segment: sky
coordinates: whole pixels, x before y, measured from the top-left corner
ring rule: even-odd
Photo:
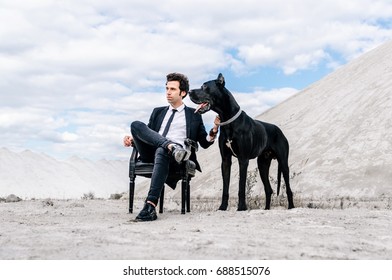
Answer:
[[[234,95],[243,110],[253,117],[259,114],[319,80],[339,67],[392,38],[392,1],[386,0],[242,0],[186,1],[162,0],[158,1],[50,0],[25,1],[19,0],[0,0],[0,146],[16,152],[27,150],[45,154],[60,160],[75,156],[92,160],[107,159],[128,159],[130,150],[122,146],[123,135],[129,135],[129,124],[135,120],[147,121],[154,107],[167,105],[165,94],[166,73],[181,72],[189,77],[191,88],[199,88],[204,81],[215,79],[220,72],[224,75],[227,87]],[[207,128],[211,127],[215,114],[210,112],[202,116]],[[189,99],[185,98],[185,105],[196,107]]]

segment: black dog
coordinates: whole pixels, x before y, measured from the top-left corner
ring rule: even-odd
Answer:
[[[273,192],[269,180],[269,170],[272,159],[277,159],[278,163],[278,184],[277,193],[279,196],[281,173],[283,173],[286,189],[289,209],[294,208],[293,197],[289,182],[289,170],[288,163],[289,145],[287,140],[283,133],[277,126],[250,118],[240,107],[232,95],[225,87],[225,81],[223,75],[219,74],[218,78],[204,83],[200,89],[194,89],[189,92],[190,99],[195,103],[199,105],[196,111],[202,114],[210,110],[212,110],[219,114],[221,131],[219,138],[219,146],[222,159],[221,169],[223,180],[223,189],[222,202],[219,210],[226,210],[228,206],[230,176],[231,172],[232,155],[238,158],[240,175],[239,182],[239,194],[238,211],[247,210],[245,195],[245,191],[247,172],[249,160],[257,157],[257,162],[261,179],[264,185],[266,197],[266,204],[265,209],[270,209],[271,197]]]

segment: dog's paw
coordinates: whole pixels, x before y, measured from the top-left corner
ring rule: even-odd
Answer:
[[[238,211],[246,211],[247,209],[247,208],[246,204],[239,204],[237,210]]]
[[[228,205],[226,204],[221,204],[221,205],[218,210],[222,211],[226,211],[228,207]]]

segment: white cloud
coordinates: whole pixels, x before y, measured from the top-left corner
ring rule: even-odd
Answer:
[[[234,92],[233,94],[239,104],[242,108],[242,109],[246,111],[249,116],[255,117],[265,111],[288,98],[294,94],[298,92],[298,90],[291,88],[279,88],[281,89],[263,90],[257,90],[252,93],[246,93]]]
[[[307,53],[301,53],[294,56],[291,60],[287,61],[283,68],[285,74],[292,74],[299,70],[303,70],[313,66],[317,65],[320,61],[329,56],[322,50],[314,50],[313,52]]]
[[[240,46],[239,49],[239,57],[244,59],[246,64],[252,66],[256,66],[264,64],[268,64],[272,62],[275,58],[276,60],[277,55],[274,50],[270,47],[258,43],[254,45]]]
[[[273,1],[243,0],[240,5],[235,1],[181,1],[168,0],[155,3],[148,1],[105,1],[101,0],[35,1],[1,0],[0,13],[0,131],[2,135],[0,146],[19,149],[29,148],[47,152],[61,157],[75,154],[91,158],[117,157],[123,153],[121,142],[123,134],[128,132],[130,122],[136,119],[147,120],[153,107],[166,104],[164,93],[165,74],[172,71],[185,72],[190,78],[192,87],[198,87],[202,82],[223,71],[244,75],[268,67],[278,68],[288,75],[304,70],[316,68],[323,64],[333,68],[389,39],[392,35],[391,26],[392,2],[378,0],[319,1],[301,0],[289,1],[277,0]],[[269,91],[235,94],[251,116],[283,99],[268,99],[272,96],[288,96],[296,90],[277,89]],[[204,119],[209,122],[214,118],[212,114]],[[379,25],[380,20],[390,24]]]

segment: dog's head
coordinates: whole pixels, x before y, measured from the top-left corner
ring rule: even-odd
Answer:
[[[198,104],[195,112],[202,114],[206,113],[210,110],[216,111],[217,107],[219,107],[219,103],[222,102],[224,93],[225,80],[221,72],[216,80],[207,81],[203,84],[200,89],[193,89],[189,91],[189,96],[192,102]]]

